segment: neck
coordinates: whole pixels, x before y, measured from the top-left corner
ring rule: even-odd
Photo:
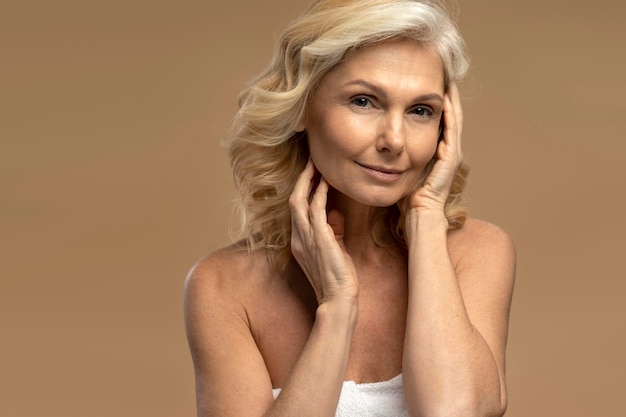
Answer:
[[[330,188],[328,195],[328,209],[337,209],[343,214],[344,220],[344,236],[343,240],[347,251],[353,256],[359,256],[367,257],[372,256],[374,252],[380,252],[382,248],[374,242],[373,231],[385,231],[383,223],[385,219],[384,213],[389,209],[385,207],[375,207],[362,204],[356,201],[334,189]]]

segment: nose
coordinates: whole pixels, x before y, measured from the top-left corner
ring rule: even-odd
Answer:
[[[405,136],[403,115],[395,115],[389,113],[379,119],[379,130],[376,145],[378,152],[386,152],[395,155],[400,155],[404,151],[405,145]]]

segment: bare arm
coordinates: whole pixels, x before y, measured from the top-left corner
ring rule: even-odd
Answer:
[[[461,230],[448,233],[443,208],[454,173],[461,159],[460,153],[461,115],[458,94],[454,85],[450,90],[444,110],[446,125],[446,135],[438,150],[439,159],[422,188],[412,195],[406,217],[409,252],[409,299],[403,359],[403,376],[407,408],[411,416],[502,416],[506,407],[506,389],[504,377],[504,360],[509,308],[514,277],[515,253],[511,242],[502,231],[486,223],[471,221]]]
[[[514,275],[514,252],[510,240],[498,229],[490,225],[477,224],[465,226],[476,230],[463,232],[479,235],[471,247],[461,244],[466,254],[455,267],[450,259],[446,236],[445,219],[429,218],[425,216],[418,220],[420,231],[411,249],[409,265],[409,301],[403,363],[403,368],[407,406],[412,415],[489,416],[503,414],[506,407],[506,389],[504,375],[504,361],[509,307]]]
[[[185,311],[187,331],[196,373],[198,416],[334,416],[342,386],[352,337],[358,314],[358,287],[354,270],[341,245],[341,236],[336,236],[326,217],[326,200],[327,184],[322,181],[309,205],[308,201],[314,170],[311,163],[299,180],[290,203],[294,220],[294,231],[292,237],[293,252],[316,292],[319,303],[313,328],[306,344],[278,398],[273,402],[271,381],[266,365],[253,337],[241,295],[248,290],[241,287],[237,275],[254,274],[252,270],[237,266],[227,254],[219,253],[206,260],[190,273],[186,286]]]

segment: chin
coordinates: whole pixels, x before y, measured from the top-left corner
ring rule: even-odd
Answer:
[[[397,200],[389,201],[383,201],[375,202],[374,204],[370,204],[370,206],[374,207],[383,208],[393,207],[393,206],[397,205],[397,204],[399,200],[395,199]]]
[[[380,196],[376,196],[368,199],[364,199],[361,201],[357,200],[362,204],[374,207],[389,207],[395,205],[400,200],[397,198],[385,198]]]
[[[398,193],[392,193],[378,192],[374,189],[368,190],[368,192],[357,192],[354,190],[345,190],[348,192],[344,192],[335,188],[335,192],[344,197],[366,206],[383,208],[392,206],[398,203],[398,201],[406,196]]]

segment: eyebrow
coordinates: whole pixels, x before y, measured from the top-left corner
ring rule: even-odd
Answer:
[[[377,85],[362,79],[356,79],[345,84],[345,86],[358,85],[365,87],[373,91],[382,96],[386,97],[386,93],[384,89]],[[426,94],[420,95],[414,98],[414,101],[420,101],[435,100],[443,103],[444,101],[443,97],[439,94],[435,93]]]

